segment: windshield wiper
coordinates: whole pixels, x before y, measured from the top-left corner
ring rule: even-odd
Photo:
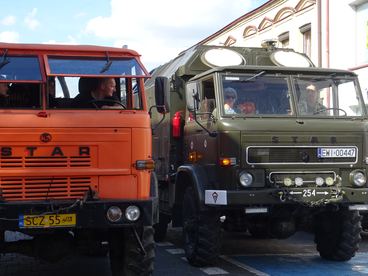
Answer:
[[[4,53],[2,57],[2,60],[0,64],[0,69],[9,63],[10,63],[10,61],[7,57],[8,49],[6,49],[5,48]]]
[[[266,71],[262,71],[258,73],[242,81],[243,82],[247,82],[257,78],[265,73],[266,73]]]
[[[108,71],[112,64],[112,62],[109,58],[109,55],[107,51],[106,54],[106,63],[102,69],[101,69],[100,73],[104,73],[104,72]]]

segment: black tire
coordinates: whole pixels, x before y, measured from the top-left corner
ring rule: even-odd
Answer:
[[[155,256],[154,245],[154,231],[152,226],[142,227],[138,233],[141,238],[142,244],[146,252],[145,256],[139,246],[134,235],[133,229],[115,229],[110,233],[109,248],[109,253],[112,276],[125,276],[152,275],[154,267],[154,260]]]
[[[200,212],[197,200],[192,187],[188,187],[185,192],[183,202],[183,237],[185,254],[189,263],[194,266],[202,266],[211,265],[215,263],[219,255],[221,243],[221,226],[219,217],[216,212],[207,211],[205,212]]]
[[[361,226],[361,217],[358,211],[351,211],[344,209],[334,212],[325,212],[316,216],[315,221],[315,242],[317,246],[317,250],[322,258],[335,261],[347,261],[354,257],[356,252],[359,248],[359,243],[361,240],[360,233],[362,229]]]
[[[165,240],[167,232],[169,221],[170,223],[170,216],[166,215],[167,214],[160,213],[159,216],[159,222],[153,226],[155,231],[154,236],[155,243],[156,242],[161,242]]]

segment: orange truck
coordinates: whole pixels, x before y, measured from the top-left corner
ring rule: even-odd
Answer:
[[[18,44],[0,43],[0,229],[1,233],[0,253],[19,253],[54,261],[76,252],[92,255],[109,255],[112,275],[148,275],[152,273],[155,256],[152,225],[157,222],[157,181],[153,172],[154,163],[151,154],[151,130],[144,89],[144,80],[150,76],[142,64],[138,53],[129,49],[96,46],[74,45]],[[91,98],[84,106],[76,105],[76,98],[88,98],[95,85],[105,79],[114,79],[113,96],[102,98]],[[24,234],[24,239],[9,241],[5,237],[5,231],[16,231]]]

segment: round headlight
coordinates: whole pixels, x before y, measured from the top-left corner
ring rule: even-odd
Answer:
[[[325,181],[326,183],[326,185],[331,186],[334,184],[334,179],[331,177],[326,177]]]
[[[115,222],[119,221],[122,217],[122,211],[119,207],[115,206],[111,206],[107,211],[107,217],[110,222]]]
[[[293,184],[292,179],[288,177],[285,177],[283,181],[284,186],[289,187]]]
[[[353,173],[353,179],[354,185],[358,186],[359,187],[363,187],[361,186],[365,185],[366,181],[366,177],[364,173],[359,171]]]
[[[298,188],[299,187],[303,185],[303,178],[299,177],[296,177],[295,180],[295,184]]]
[[[324,179],[321,177],[316,177],[315,182],[316,185],[318,186],[322,186],[324,183]]]
[[[250,173],[246,172],[241,172],[239,176],[239,180],[240,184],[244,187],[248,187],[252,185],[253,181],[253,177]]]
[[[133,205],[128,207],[127,208],[125,211],[125,216],[127,220],[132,221],[137,221],[139,219],[140,215],[140,211],[138,207]]]

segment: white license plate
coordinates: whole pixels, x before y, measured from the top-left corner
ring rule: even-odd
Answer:
[[[355,147],[346,147],[342,148],[328,147],[319,147],[317,153],[318,158],[355,158],[356,156],[356,151],[357,151]]]

